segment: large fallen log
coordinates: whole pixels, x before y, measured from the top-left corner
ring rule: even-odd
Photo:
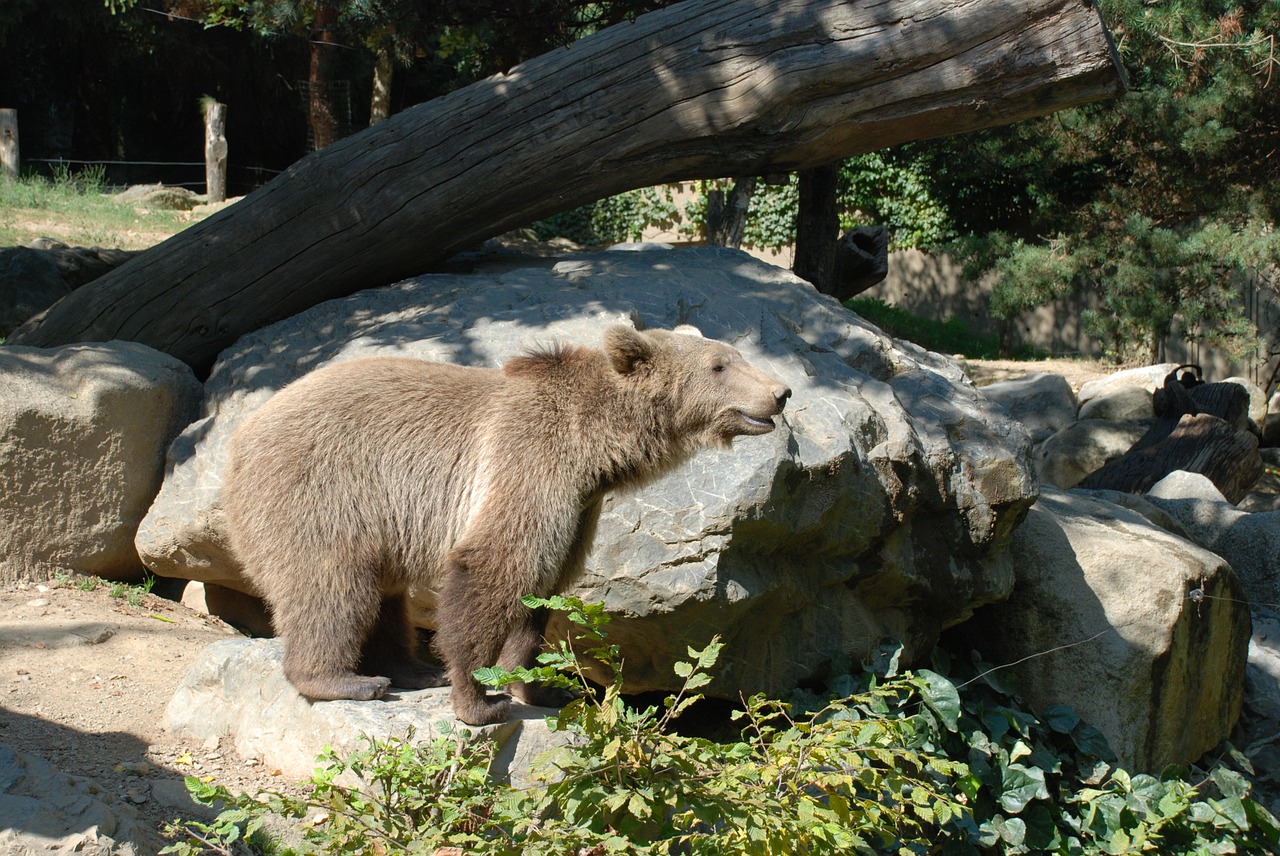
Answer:
[[[1258,438],[1246,428],[1248,396],[1244,388],[1236,383],[1201,384],[1189,390],[1182,385],[1175,372],[1168,375],[1162,388],[1154,392],[1155,417],[1147,431],[1125,454],[1108,462],[1083,480],[1078,487],[1144,493],[1167,475],[1178,470],[1202,474],[1210,479],[1227,500],[1233,504],[1239,502],[1262,474],[1263,466],[1258,450]]]
[[[219,351],[242,334],[326,299],[406,278],[487,237],[626,189],[681,179],[790,172],[903,142],[993,126],[1116,95],[1125,88],[1120,64],[1094,5],[1078,0],[908,0],[890,3],[852,3],[845,0],[688,0],[609,29],[416,108],[304,158],[270,184],[70,295],[14,333],[11,343],[39,346],[117,338],[144,342],[206,371]]]

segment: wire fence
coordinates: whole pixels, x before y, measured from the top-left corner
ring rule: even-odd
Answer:
[[[206,181],[204,161],[186,162],[178,161],[83,159],[58,158],[23,158],[23,165],[31,168],[37,164],[42,165],[42,172],[53,175],[99,167],[103,168],[105,181],[109,187],[120,188],[137,184],[160,184],[184,187],[203,193]],[[228,165],[228,182],[238,195],[268,182],[283,171],[260,166]]]

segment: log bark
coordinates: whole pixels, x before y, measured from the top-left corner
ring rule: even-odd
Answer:
[[[388,119],[391,114],[391,87],[395,69],[395,56],[392,48],[384,45],[376,50],[370,106],[370,125],[375,125]]]
[[[1080,488],[1117,490],[1134,493],[1144,493],[1165,476],[1177,470],[1199,473],[1210,479],[1228,501],[1234,505],[1243,498],[1262,473],[1262,463],[1258,451],[1258,439],[1251,433],[1237,428],[1223,420],[1208,414],[1185,414],[1173,420],[1160,420],[1171,424],[1167,427],[1155,426],[1126,454],[1109,462],[1080,483]],[[1165,435],[1157,439],[1154,433],[1158,430]]]
[[[758,180],[754,175],[737,179],[727,194],[721,190],[712,190],[707,192],[706,231],[706,242],[711,245],[738,249],[741,245],[748,216],[750,203],[755,191]]]
[[[759,175],[804,169],[898,143],[994,126],[1121,93],[1125,83],[1113,46],[1093,4],[1072,0],[921,0],[874,4],[827,0],[688,0],[606,30],[434,101],[407,110],[307,157],[252,195],[166,241],[63,300],[14,334],[13,343],[46,346],[85,340],[132,339],[177,356],[203,373],[238,336],[324,300],[412,276],[479,240],[618,192],[654,184],[731,175]]]
[[[318,150],[329,146],[340,137],[338,112],[332,86],[337,58],[336,30],[339,10],[331,4],[321,3],[316,6],[310,41],[310,63],[308,87],[308,117],[312,146]]]
[[[836,296],[833,286],[836,247],[839,236],[839,221],[837,191],[839,163],[831,163],[801,171],[798,178],[798,205],[796,227],[795,256],[792,269],[795,274],[811,283],[819,292]]]

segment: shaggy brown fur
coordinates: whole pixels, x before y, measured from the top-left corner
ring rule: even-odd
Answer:
[[[501,370],[460,367],[401,358],[369,358],[330,365],[291,384],[245,421],[232,438],[222,494],[233,549],[272,610],[275,629],[286,641],[285,672],[300,692],[313,699],[378,698],[392,685],[409,688],[444,685],[447,677],[415,657],[405,598],[410,588],[437,590],[436,647],[446,665],[456,714],[472,726],[505,720],[509,710],[505,698],[490,699],[471,674],[483,665],[531,665],[542,641],[539,620],[519,601],[523,595],[551,595],[584,563],[605,491],[654,478],[707,444],[728,445],[734,436],[769,433],[790,389],[749,366],[735,349],[689,330],[640,332],[618,325],[606,330],[604,350],[565,346],[512,359]],[[540,701],[533,687],[513,689],[523,700]]]

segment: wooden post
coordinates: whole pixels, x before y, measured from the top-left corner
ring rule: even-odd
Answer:
[[[8,177],[17,179],[19,172],[19,144],[17,114],[16,109],[4,108],[0,110],[0,172]]]
[[[226,105],[207,98],[203,103],[205,123],[206,190],[209,202],[221,202],[226,200],[226,174],[228,146],[225,136]]]

